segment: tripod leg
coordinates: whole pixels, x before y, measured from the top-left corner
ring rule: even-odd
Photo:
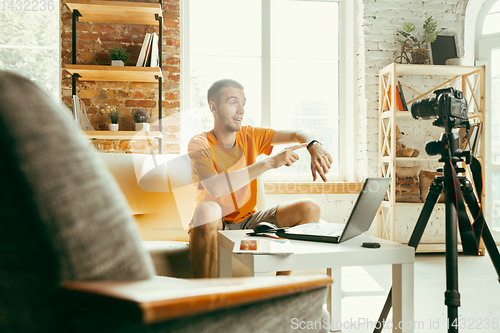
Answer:
[[[408,245],[416,249],[420,241],[434,207],[443,189],[442,183],[443,179],[439,177],[432,182],[424,205],[418,219],[409,241]],[[386,320],[390,310],[392,306],[392,288],[391,288],[381,313],[378,320],[377,324],[373,332],[376,333],[380,333]]]
[[[458,291],[458,254],[457,243],[458,231],[457,220],[458,222],[456,200],[460,185],[457,179],[453,176],[454,172],[451,164],[445,164],[444,170],[446,179],[445,180],[446,221],[446,282],[445,303],[448,309],[448,332],[453,333],[458,333],[458,308],[460,305],[460,295]]]
[[[500,282],[500,254],[497,247],[495,243],[495,241],[487,224],[485,223],[482,236],[487,250],[490,257],[497,273],[499,282]]]
[[[484,221],[482,235],[484,243],[494,267],[496,271],[500,281],[500,254],[494,240],[486,221]],[[471,183],[467,180],[462,182],[462,191],[464,199],[473,217],[478,217],[481,213],[481,209],[478,203],[478,201],[472,189]]]
[[[443,190],[443,185],[442,183],[443,179],[437,178],[432,182],[425,202],[416,224],[409,241],[408,245],[412,247],[417,248],[427,224],[431,214],[437,202],[439,197]]]

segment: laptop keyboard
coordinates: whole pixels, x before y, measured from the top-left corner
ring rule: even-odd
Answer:
[[[286,233],[294,233],[310,235],[329,236],[339,236],[345,228],[345,224],[337,223],[316,223],[312,224],[306,224],[289,228]]]

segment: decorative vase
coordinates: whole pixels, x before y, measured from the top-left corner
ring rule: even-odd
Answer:
[[[150,124],[148,123],[135,123],[135,130],[138,131],[150,131]]]
[[[124,66],[124,62],[121,60],[112,60],[111,65],[114,66]]]
[[[108,124],[108,127],[109,131],[118,131],[119,129],[119,125],[117,124],[110,123],[112,124]]]
[[[411,55],[411,63],[414,64],[430,64],[429,51],[428,49],[413,49]]]

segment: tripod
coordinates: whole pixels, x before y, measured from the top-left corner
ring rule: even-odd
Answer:
[[[457,162],[463,162],[462,156],[466,158],[466,163],[470,165],[470,152],[463,152],[459,147],[459,135],[451,132],[450,126],[446,126],[440,140],[426,143],[426,150],[429,155],[441,154],[440,162],[444,162],[444,168],[437,169],[444,174],[440,176],[436,176],[431,185],[425,202],[409,241],[408,245],[417,248],[434,207],[440,195],[444,190],[445,198],[446,234],[445,238],[446,244],[446,281],[445,304],[447,306],[448,332],[454,333],[458,332],[458,308],[460,304],[460,294],[458,290],[458,259],[457,236],[457,223],[464,221],[469,224],[469,230],[461,230],[462,242],[465,254],[477,255],[481,233],[486,248],[494,266],[500,281],[500,254],[488,226],[482,217],[482,212],[470,182],[465,176],[457,176],[457,173],[462,173],[466,170],[458,167]],[[380,333],[392,305],[392,287],[375,328],[374,333]],[[479,224],[474,223],[474,228],[471,228],[466,214],[462,196],[466,203],[472,216],[481,218],[477,220]],[[469,246],[471,242],[475,243],[475,251]]]

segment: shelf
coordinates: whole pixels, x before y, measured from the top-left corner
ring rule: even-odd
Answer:
[[[421,207],[426,203],[424,202],[399,202],[395,201],[396,207],[403,206],[407,207],[410,206],[417,207]],[[445,207],[445,203],[442,203],[438,202],[435,204],[435,208],[443,208]]]
[[[397,111],[395,115],[396,115],[397,118],[413,118],[411,112],[409,111]]]
[[[395,115],[396,115],[397,118],[413,118],[411,112],[409,111],[397,111]],[[482,114],[478,112],[473,112],[475,113],[469,113],[468,115],[469,119],[481,118],[482,116]],[[383,111],[380,116],[380,117],[384,119],[389,118],[391,117],[392,111],[388,110],[389,111]]]
[[[113,66],[91,65],[80,65],[66,64],[65,67],[68,72],[72,74],[78,74],[82,77],[78,78],[79,81],[100,81],[143,82],[158,82],[155,76],[162,77],[162,73],[160,67],[146,67],[124,66]]]
[[[388,201],[384,201],[386,200],[382,201],[381,206],[382,207],[387,208],[391,208],[391,203]]]
[[[396,75],[419,75],[442,76],[448,76],[467,75],[480,70],[483,67],[477,66],[462,66],[440,65],[426,65],[404,64],[390,64],[382,69],[380,72],[381,74],[385,74],[389,73],[394,65],[396,70]]]
[[[409,162],[428,161],[438,161],[440,158],[440,156],[420,156],[418,157],[395,157],[395,161],[398,162]],[[391,163],[392,161],[392,157],[390,156],[385,156],[381,157],[381,162],[386,163]]]
[[[396,207],[400,206],[411,207],[411,206],[416,207],[421,207],[426,203],[424,202],[395,202]],[[387,201],[383,201],[381,206],[385,208],[390,208],[391,206],[391,202]],[[436,208],[444,208],[446,204],[437,202],[435,205]]]
[[[469,119],[474,119],[479,118],[477,119],[482,120],[482,114],[478,112],[473,112],[475,113],[469,113],[468,116]]]
[[[411,112],[409,111],[397,111],[396,113],[396,117],[401,118],[412,118]],[[389,111],[383,111],[380,116],[382,119],[390,118],[392,114],[392,111],[388,110]]]
[[[417,161],[438,161],[440,158],[440,156],[420,156],[416,157],[397,157],[395,158],[397,162],[402,161],[406,162]]]
[[[160,3],[152,3],[113,1],[81,0],[76,1],[68,0],[65,2],[71,10],[78,10],[82,16],[78,18],[80,22],[114,23],[123,24],[133,24],[156,25],[159,23],[155,18],[155,13],[162,17],[162,11]]]
[[[161,132],[157,131],[146,131],[148,132],[142,131],[83,131],[89,139],[126,139],[143,140],[147,140],[161,138],[163,137]]]
[[[446,244],[432,243],[421,243],[417,245],[416,253],[441,253],[446,252]],[[463,248],[461,244],[457,244],[457,248],[458,252],[463,252]]]

